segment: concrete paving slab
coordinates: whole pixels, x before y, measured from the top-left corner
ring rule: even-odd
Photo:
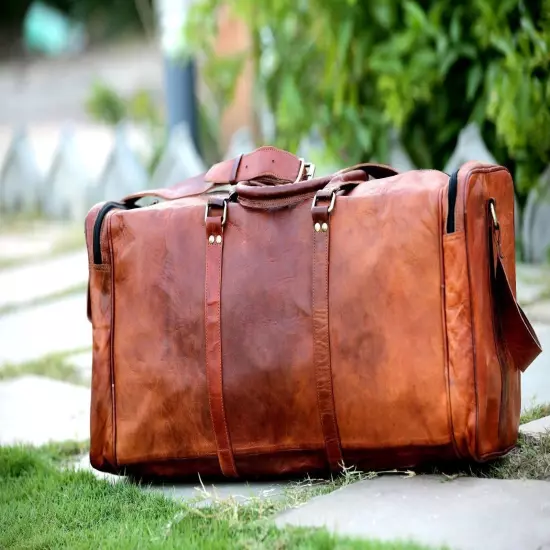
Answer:
[[[538,323],[533,323],[533,326],[542,346],[543,351],[522,375],[521,382],[522,404],[522,408],[528,408],[533,405],[550,403],[550,325]]]
[[[439,476],[416,476],[409,478],[383,476],[370,480],[356,483],[327,495],[313,499],[302,507],[284,512],[275,520],[278,526],[302,526],[325,527],[340,534],[387,541],[408,540],[435,547],[446,545],[452,550],[550,550],[550,483],[542,481],[499,480],[471,478],[458,478],[451,481]]]
[[[98,479],[103,479],[112,483],[116,483],[127,480],[125,476],[119,476],[99,471],[93,468],[90,463],[89,454],[85,454],[76,461],[74,465],[74,469],[78,471],[80,470],[89,471]]]
[[[191,503],[200,507],[209,505],[213,503],[231,499],[240,504],[245,504],[252,499],[258,499],[277,498],[283,496],[284,488],[289,484],[282,482],[275,483],[269,482],[222,482],[213,484],[209,483],[202,484],[198,476],[196,483],[145,483],[140,486],[144,491],[162,493],[167,497],[182,502]],[[99,479],[104,479],[112,483],[117,483],[123,481],[130,483],[136,483],[129,478],[101,472],[93,468],[90,463],[88,453],[78,459],[74,465],[75,469],[90,471]]]
[[[537,300],[540,296],[546,294],[550,288],[550,270],[547,265],[516,263],[516,291],[518,300],[522,307]]]
[[[550,416],[546,417],[532,421],[523,425],[519,428],[522,433],[535,436],[540,436],[541,434],[550,433]]]
[[[64,291],[72,287],[86,284],[88,279],[88,260],[87,251],[83,250],[58,257],[48,261],[7,269],[0,271],[0,308],[21,304]]]
[[[68,231],[74,230],[74,228],[64,222],[44,221],[37,221],[33,223],[24,224],[25,230],[18,231],[10,230],[3,228],[0,234],[0,260],[27,261],[47,254],[52,252],[58,244],[64,240]]]
[[[284,493],[285,483],[259,482],[222,482],[213,484],[205,483],[202,486],[198,478],[196,483],[178,484],[151,484],[143,487],[144,490],[150,492],[159,492],[170,498],[175,500],[189,502],[201,506],[208,506],[215,502],[226,501],[231,499],[240,504],[244,504],[253,499],[281,498]]]
[[[83,440],[89,439],[90,389],[38,376],[25,376],[0,382],[0,444],[4,445],[21,443],[36,445],[41,445],[50,441]]]
[[[84,293],[61,299],[55,302],[10,313],[0,317],[0,364],[7,362],[18,363],[39,358],[51,353],[92,346],[92,328],[86,313],[87,309],[86,296]]]
[[[546,299],[544,300],[537,301],[525,307],[524,310],[531,323],[536,322],[541,323],[550,324],[550,300]]]
[[[92,351],[87,351],[76,354],[70,355],[66,358],[67,362],[77,368],[83,376],[87,377],[91,377],[92,369]]]

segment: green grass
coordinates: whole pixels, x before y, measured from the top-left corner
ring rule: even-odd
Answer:
[[[550,433],[541,434],[538,438],[520,433],[518,439],[517,446],[504,457],[481,464],[474,463],[467,466],[459,465],[455,467],[443,467],[427,468],[424,473],[442,474],[450,479],[464,476],[503,479],[528,479],[550,481]]]
[[[233,501],[224,501],[200,508],[188,503],[175,502],[159,494],[141,491],[137,485],[128,482],[110,483],[96,478],[89,472],[57,468],[61,456],[66,459],[68,451],[75,450],[71,443],[64,452],[56,451],[55,446],[46,448],[10,447],[0,448],[0,547],[15,549],[53,548],[83,549],[177,549],[293,549],[402,550],[421,550],[426,547],[407,543],[385,543],[339,538],[322,529],[275,528],[272,520],[275,513],[294,502],[288,495],[283,501],[254,499],[247,505],[239,505]],[[313,484],[310,495],[306,488],[294,489],[294,498],[302,501],[322,491]]]
[[[513,450],[505,457],[492,463],[486,467],[479,470],[478,475],[485,477],[490,477],[502,479],[530,479],[550,481],[550,433],[536,437],[520,434],[517,447]]]
[[[39,375],[58,380],[70,382],[81,385],[89,386],[89,381],[82,375],[81,371],[70,362],[70,356],[87,351],[91,351],[89,347],[85,347],[47,355],[39,359],[33,360],[18,364],[10,363],[6,363],[0,367],[0,380],[9,379],[25,375]]]
[[[550,404],[538,404],[540,405],[535,405],[524,411],[521,415],[520,420],[520,424],[525,424],[529,422],[543,418],[550,415]]]

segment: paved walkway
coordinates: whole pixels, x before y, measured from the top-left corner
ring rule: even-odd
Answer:
[[[78,285],[85,285],[88,280],[88,258],[86,249],[39,263],[6,269],[0,271],[0,308],[7,306],[13,306],[62,292]]]
[[[67,351],[78,348],[92,347],[92,328],[86,314],[87,308],[86,294],[82,293],[64,298],[52,303],[21,310],[0,316],[0,365],[6,362],[18,363],[40,358],[50,353]]]
[[[25,443],[35,445],[41,445],[50,441],[78,440],[83,441],[89,438],[90,393],[88,389],[67,383],[37,376],[26,376],[0,382],[0,444]]]
[[[404,479],[399,476],[382,476],[371,480],[356,483],[327,495],[313,499],[302,507],[284,512],[277,519],[277,526],[324,527],[341,534],[385,541],[407,540],[437,548],[445,545],[454,550],[550,550],[550,483],[545,481],[530,481],[460,478],[453,480],[436,476],[416,476]]]

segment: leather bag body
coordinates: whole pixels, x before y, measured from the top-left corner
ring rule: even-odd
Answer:
[[[304,161],[275,148],[265,147],[214,166],[210,171],[170,189],[149,191],[93,207],[85,220],[90,269],[88,314],[93,326],[93,357],[90,459],[96,469],[107,472],[169,477],[216,476],[250,478],[279,475],[319,474],[353,466],[362,470],[413,467],[432,462],[463,460],[480,462],[505,454],[517,443],[520,409],[520,375],[542,350],[533,330],[515,299],[514,195],[512,177],[504,167],[470,161],[452,175],[433,170],[396,171],[382,165],[359,165],[323,178],[311,178]],[[164,199],[157,204],[139,207],[136,202],[148,195]]]

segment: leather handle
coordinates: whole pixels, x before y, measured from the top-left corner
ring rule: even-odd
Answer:
[[[269,146],[263,146],[249,153],[215,164],[205,173],[189,178],[170,187],[141,191],[124,197],[121,202],[128,206],[132,206],[140,199],[144,197],[154,197],[170,201],[203,194],[218,186],[231,185],[239,181],[246,181],[260,179],[272,184],[299,181],[307,177],[305,161],[286,151]]]
[[[366,174],[374,179],[382,179],[388,177],[392,177],[398,175],[399,171],[388,165],[375,163],[361,163],[341,170],[335,173],[335,175],[344,174],[352,171],[359,170],[363,170]]]
[[[265,179],[267,183],[288,183],[300,181],[307,177],[305,161],[289,152],[270,146],[263,146],[250,153],[241,155],[235,158],[215,164],[208,171],[205,176],[205,180],[218,185],[235,184],[240,181],[249,181],[257,179]]]
[[[274,201],[289,200],[293,197],[300,201],[302,197],[320,190],[329,185],[336,187],[345,183],[349,185],[353,182],[358,184],[371,179],[380,179],[397,175],[399,173],[394,169],[385,165],[367,163],[353,166],[339,171],[332,175],[299,182],[276,185],[253,185],[246,183],[238,183],[235,189],[236,197],[248,204],[252,200],[256,208],[262,207],[257,201],[266,201],[266,207],[270,207],[267,201]]]

